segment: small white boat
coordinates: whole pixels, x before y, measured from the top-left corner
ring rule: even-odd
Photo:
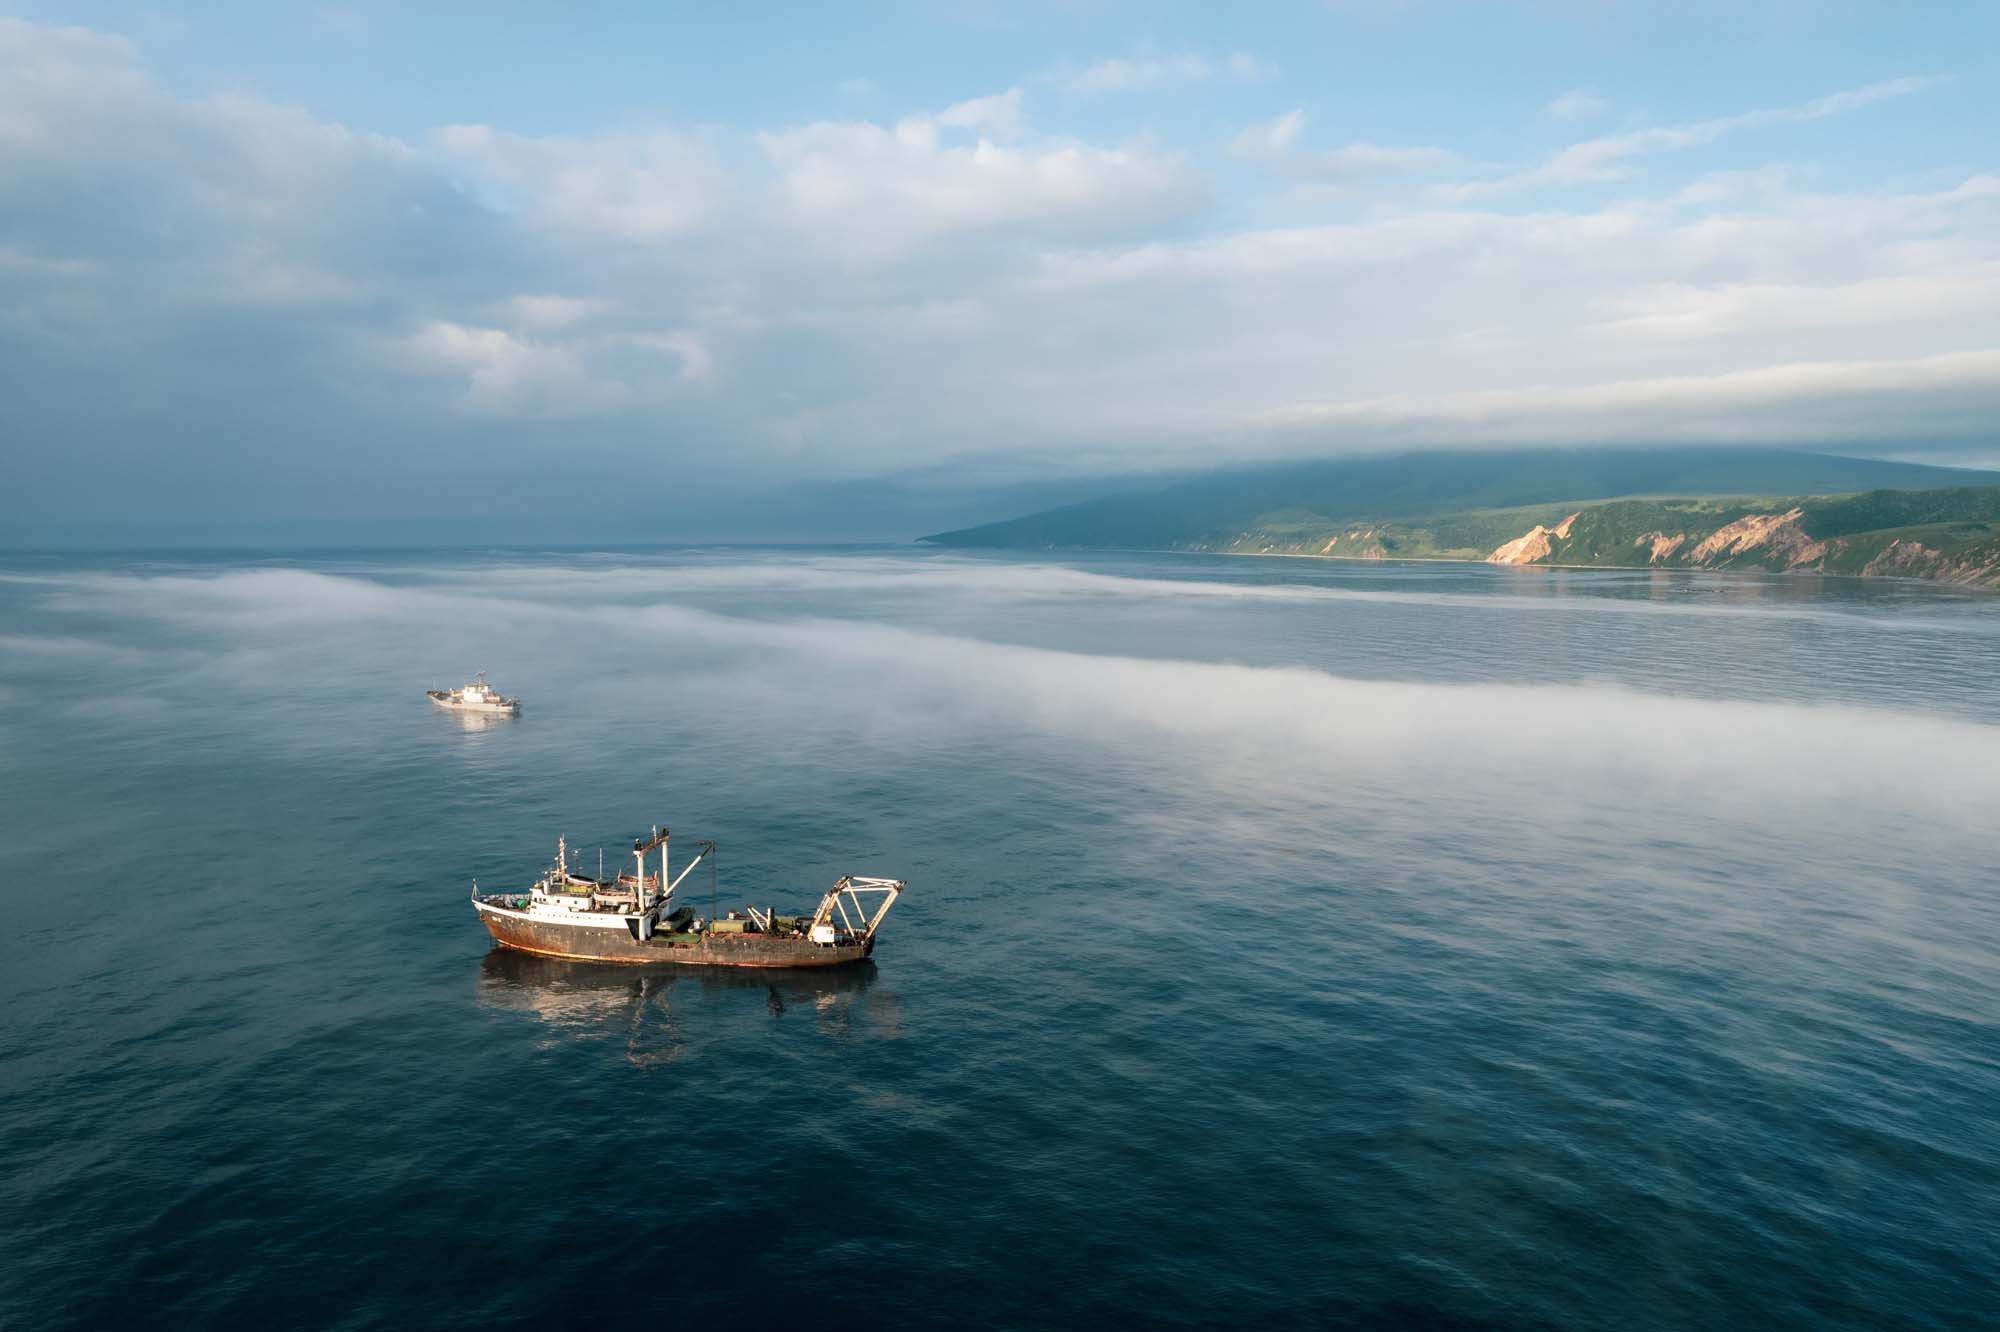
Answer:
[[[469,713],[517,715],[521,706],[519,698],[506,698],[487,685],[484,671],[478,673],[475,681],[455,690],[431,690],[426,693],[432,702],[451,711]]]

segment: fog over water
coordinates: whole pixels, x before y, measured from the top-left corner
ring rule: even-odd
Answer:
[[[1413,1322],[1472,1327],[1960,1327],[1990,1312],[2000,1192],[2000,921],[1991,829],[2000,794],[2000,599],[1941,587],[1837,580],[1153,556],[993,558],[865,548],[7,557],[0,567],[0,854],[16,918],[0,950],[0,1138],[18,1147],[0,1190],[0,1326],[114,1326],[162,1310],[174,1325],[491,1326],[580,1317],[1187,1326]],[[492,953],[464,898],[470,885],[525,885],[563,835],[614,860],[632,832],[656,822],[722,843],[722,898],[804,907],[842,871],[908,878],[873,965],[845,978],[729,979],[538,963]],[[481,669],[527,704],[518,720],[468,727],[421,697]]]

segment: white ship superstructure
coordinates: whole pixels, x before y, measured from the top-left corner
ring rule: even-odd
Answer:
[[[506,698],[486,684],[484,671],[477,673],[475,681],[455,690],[429,690],[426,694],[434,703],[449,710],[470,713],[515,715],[519,713],[521,704],[519,698]]]

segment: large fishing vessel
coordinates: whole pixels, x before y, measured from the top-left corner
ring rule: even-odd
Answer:
[[[455,690],[428,690],[427,695],[433,703],[450,710],[465,713],[517,715],[521,706],[519,698],[505,698],[485,683],[485,671],[477,672],[475,681]]]
[[[530,953],[586,961],[780,968],[826,967],[861,961],[871,955],[877,930],[906,885],[902,881],[849,875],[838,879],[810,916],[782,916],[772,906],[717,913],[713,887],[715,842],[700,841],[698,854],[675,877],[669,878],[669,833],[655,828],[648,837],[634,840],[635,871],[607,879],[575,873],[565,839],[559,838],[556,859],[526,893],[481,894],[475,883],[471,900],[482,922],[499,945]],[[694,906],[671,907],[674,892],[699,864],[710,866],[711,898],[706,917]],[[658,850],[658,874],[647,874],[647,856]]]

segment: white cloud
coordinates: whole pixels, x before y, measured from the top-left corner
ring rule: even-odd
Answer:
[[[1239,51],[1218,62],[1202,55],[1109,57],[1059,79],[1069,91],[1084,94],[1140,92],[1225,78],[1244,82],[1259,81],[1273,76],[1271,68],[1248,54]]]
[[[1270,424],[1389,431],[1418,442],[1458,439],[1472,432],[1492,442],[1594,442],[1634,431],[1648,440],[1869,440],[1880,435],[1879,415],[1866,411],[1871,403],[1888,402],[1920,414],[1904,424],[1912,433],[1973,434],[2000,409],[2000,348],[1908,360],[1777,364],[1713,374],[1648,378],[1571,388],[1539,386],[1437,395],[1401,395],[1321,405],[1303,404],[1270,414]]]
[[[83,28],[39,25],[0,15],[0,68],[7,72],[6,97],[0,112],[0,140],[11,153],[30,152],[70,142],[77,133],[95,128],[88,119],[64,123],[37,112],[72,100],[75,90],[85,85],[108,105],[153,94],[155,83],[140,59],[137,48],[124,37]]]
[[[1451,151],[1427,146],[1386,146],[1357,141],[1342,148],[1304,155],[1293,160],[1294,167],[1304,173],[1334,179],[1383,174],[1397,174],[1439,170],[1452,165],[1459,159]]]
[[[1544,114],[1553,119],[1565,121],[1592,118],[1603,114],[1610,108],[1607,100],[1587,88],[1577,88],[1564,93],[1549,102],[1544,109]]]
[[[580,355],[572,348],[533,341],[501,329],[473,327],[433,319],[406,342],[408,352],[418,362],[428,362],[464,378],[460,407],[475,414],[505,416],[567,416],[617,405],[630,395],[623,383],[594,379]]]
[[[1017,88],[960,103],[934,115],[910,116],[890,128],[869,122],[824,122],[758,136],[767,159],[778,172],[778,193],[788,219],[805,230],[831,232],[845,244],[876,253],[950,234],[1011,229],[1046,235],[1078,235],[1150,225],[1158,216],[1183,212],[1200,198],[1199,183],[1183,160],[1141,148],[1103,148],[1050,139],[1014,143],[1029,133]],[[973,131],[979,136],[971,144],[947,142],[945,131]]]
[[[413,362],[446,372],[461,382],[458,408],[475,415],[516,418],[574,417],[665,400],[677,386],[706,384],[713,376],[713,357],[700,338],[686,331],[568,336],[546,330],[536,333],[431,320],[400,344]]]
[[[364,311],[430,293],[458,265],[492,259],[486,219],[410,145],[392,136],[358,132],[302,111],[232,94],[185,98],[168,90],[144,67],[130,43],[76,29],[49,29],[0,18],[0,215],[8,218],[6,252],[14,284],[0,304],[54,347],[71,338],[103,355],[176,346],[205,311],[230,310],[239,321],[285,320],[289,341],[337,342]]]
[[[1305,114],[1302,108],[1296,108],[1270,122],[1251,126],[1239,133],[1231,142],[1230,151],[1236,156],[1282,163],[1291,154],[1304,124]]]
[[[464,160],[506,205],[531,218],[561,226],[579,226],[626,240],[659,241],[685,234],[714,216],[726,187],[724,174],[702,136],[667,127],[589,136],[526,136],[503,133],[483,125],[454,125],[438,131],[435,144],[447,155]]]
[[[664,333],[632,335],[622,344],[678,360],[678,376],[684,383],[705,384],[714,378],[713,357],[706,343],[692,332],[673,331]]]
[[[511,298],[507,303],[507,308],[513,319],[525,326],[533,328],[563,328],[589,319],[609,309],[609,302],[547,294],[523,294]]]
[[[1300,149],[1298,142],[1305,122],[1304,109],[1295,109],[1268,123],[1251,126],[1237,135],[1229,147],[1235,156],[1261,161],[1290,174],[1336,182],[1372,177],[1437,171],[1454,165],[1459,159],[1451,151],[1429,146],[1387,146],[1358,141],[1337,149],[1313,151]]]
[[[1474,207],[1422,180],[1450,161],[1444,150],[1364,140],[1319,150],[1302,109],[1244,131],[1233,151],[1275,165],[1284,179],[1209,211],[1200,158],[1156,139],[1084,142],[1028,116],[1033,96],[1017,87],[885,123],[858,117],[765,130],[643,125],[551,138],[467,125],[404,141],[245,96],[188,96],[166,86],[124,40],[0,19],[0,381],[13,423],[62,443],[45,467],[76,491],[153,506],[163,486],[286,484],[304,511],[339,484],[372,499],[382,474],[438,476],[467,434],[504,418],[524,476],[568,453],[585,418],[597,457],[632,473],[699,464],[839,477],[1003,453],[1034,472],[1427,440],[1695,437],[1955,439],[1976,427],[2000,325],[2000,187],[1989,169],[1923,185],[1808,193],[1814,165],[1710,175],[1649,197],[1637,180],[1610,206]],[[1917,89],[1896,80],[1800,104],[1576,144],[1561,169],[1594,178],[1758,124],[1814,121]]]
[[[2000,305],[2000,261],[1968,264],[1947,273],[1921,273],[1866,278],[1846,283],[1812,285],[1754,282],[1707,286],[1673,283],[1638,289],[1615,303],[1619,313],[1602,326],[1607,332],[1627,337],[1687,341],[1764,332],[1781,335],[1805,327],[1867,326],[1879,330],[1960,320],[1973,324]]]
[[[1736,209],[1624,206],[1589,213],[1401,212],[1342,226],[1255,230],[1206,240],[1072,250],[1049,256],[1031,286],[1042,309],[1063,311],[1077,341],[1095,344],[1122,315],[1120,356],[1091,367],[1098,402],[1125,396],[1127,411],[1102,413],[1100,430],[1148,435],[1159,452],[1197,451],[1216,437],[1300,450],[1495,440],[1769,439],[1797,442],[1974,437],[1993,406],[1991,349],[2000,347],[2000,210],[1984,176],[1931,194],[1870,196],[1750,195]],[[1082,397],[1086,383],[1047,366],[1037,391],[1054,398]],[[1172,312],[1172,322],[1132,315],[1144,308]]]
[[[941,127],[962,129],[991,134],[1000,139],[1011,139],[1019,136],[1027,126],[1021,107],[1021,89],[1011,88],[1004,92],[963,101],[950,106],[936,116],[936,124]]]
[[[1514,179],[1511,183],[1550,182],[1569,183],[1611,180],[1631,174],[1630,158],[1701,146],[1738,131],[1789,123],[1803,123],[1845,113],[1883,100],[1910,95],[1937,84],[1936,78],[1901,78],[1817,98],[1798,106],[1754,110],[1684,125],[1643,128],[1588,140],[1564,149],[1539,168]]]

